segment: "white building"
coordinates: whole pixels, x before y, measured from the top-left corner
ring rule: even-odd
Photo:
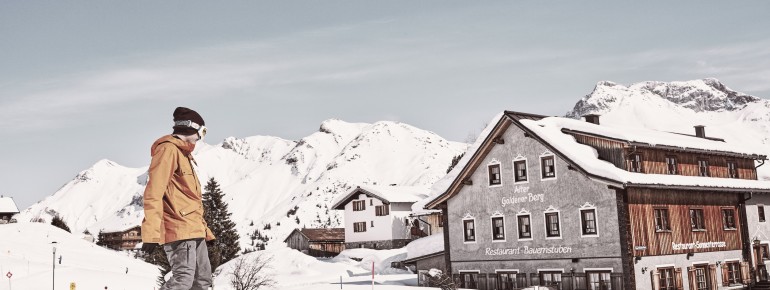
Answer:
[[[428,189],[423,187],[399,186],[365,186],[356,188],[347,194],[337,199],[332,208],[336,210],[344,210],[345,241],[347,249],[358,248],[387,249],[404,247],[411,240],[410,229],[411,225],[408,218],[412,204],[427,197]]]

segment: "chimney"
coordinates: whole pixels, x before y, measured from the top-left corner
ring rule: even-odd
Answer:
[[[705,133],[705,126],[701,125],[697,125],[695,126],[694,126],[696,134],[696,137],[702,138],[706,138]]]
[[[592,123],[598,125],[600,124],[599,119],[600,115],[594,114],[588,114],[583,116],[584,117],[586,122]]]

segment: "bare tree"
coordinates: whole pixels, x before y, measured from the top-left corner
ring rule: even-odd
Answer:
[[[273,260],[270,256],[266,258],[262,253],[257,255],[243,256],[236,259],[234,268],[232,270],[230,282],[232,287],[237,290],[256,290],[262,287],[269,287],[274,286],[276,282],[273,278],[274,277],[265,271],[270,269],[269,263]]]

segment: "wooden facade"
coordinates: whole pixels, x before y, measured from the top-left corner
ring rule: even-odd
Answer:
[[[411,238],[415,239],[428,236],[435,234],[442,233],[444,228],[443,221],[443,216],[439,211],[434,213],[418,215],[411,215],[410,218],[411,222],[410,233]]]
[[[734,250],[742,250],[741,223],[739,216],[740,195],[732,193],[692,192],[669,190],[641,189],[628,189],[628,205],[631,222],[632,243],[635,249],[634,256],[650,256]],[[692,221],[690,209],[702,210],[704,229],[693,229],[691,225]],[[665,219],[669,225],[668,229],[656,227],[656,209],[665,209],[667,217],[657,219]],[[733,225],[726,228],[723,211],[729,211],[732,215]]]
[[[345,228],[332,228],[330,229],[296,229],[283,241],[291,248],[314,257],[333,257],[337,255],[345,249]]]
[[[754,163],[754,159],[743,157],[738,154],[714,153],[699,153],[682,150],[673,150],[668,147],[656,148],[652,146],[635,146],[626,141],[591,135],[573,131],[566,131],[573,136],[578,143],[590,146],[597,150],[598,158],[609,162],[617,167],[632,172],[633,165],[630,156],[638,153],[641,157],[641,173],[652,174],[669,174],[666,157],[675,157],[677,161],[676,175],[689,176],[700,176],[698,160],[708,160],[708,165],[709,177],[724,178],[729,178],[727,162],[735,162],[737,171],[737,178],[741,179],[756,180],[757,176]]]
[[[136,245],[142,242],[141,231],[141,226],[137,226],[126,230],[111,232],[99,232],[99,242],[105,247],[115,250],[134,250],[136,247]]]

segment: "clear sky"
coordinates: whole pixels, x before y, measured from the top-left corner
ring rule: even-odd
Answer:
[[[770,95],[770,2],[766,1],[504,1],[95,1],[0,1],[0,194],[13,197],[22,209],[49,195],[98,160],[105,158],[133,168],[149,164],[149,146],[155,139],[170,132],[173,108],[184,105],[200,112],[209,127],[208,143],[219,143],[224,138],[269,135],[295,140],[315,132],[323,120],[335,118],[351,122],[401,121],[434,132],[452,141],[464,141],[496,113],[505,109],[561,116],[600,81],[609,80],[627,85],[646,80],[669,81],[716,77],[732,89],[769,99]]]

